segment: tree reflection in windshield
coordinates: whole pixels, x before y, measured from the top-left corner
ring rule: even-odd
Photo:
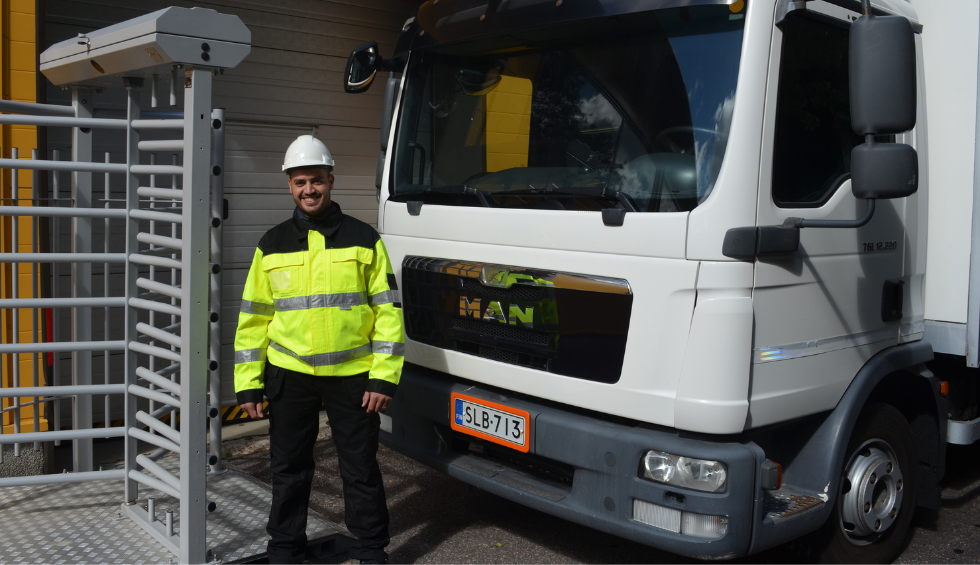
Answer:
[[[690,211],[711,192],[723,160],[734,101],[744,21],[725,6],[703,6],[644,13],[643,32],[590,38],[571,33],[574,41],[501,54],[462,56],[433,50],[412,54],[395,157],[394,199],[421,199],[432,203],[479,206],[471,188],[479,190],[492,206],[568,210],[592,210],[622,206],[622,193],[631,198],[639,212]]]
[[[703,200],[712,189],[719,173],[727,145],[733,111],[742,33],[740,29],[712,34],[711,41],[705,41],[699,36],[680,36],[671,38],[670,42],[683,73],[691,106],[691,116],[697,165],[699,200]]]

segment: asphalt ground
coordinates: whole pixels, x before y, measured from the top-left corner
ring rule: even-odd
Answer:
[[[431,469],[382,446],[378,456],[385,482],[391,519],[391,543],[388,548],[392,563],[690,563],[696,561],[658,550],[536,511],[480,490]],[[937,512],[918,510],[909,544],[896,563],[980,563],[980,444],[969,447],[949,446],[941,509]],[[310,508],[336,523],[344,524],[344,508],[335,449],[328,430],[323,430],[314,450],[317,466]],[[258,437],[232,450],[226,461],[271,485],[266,439]],[[736,560],[732,563],[805,563],[813,560],[798,544],[792,544]],[[337,556],[322,563],[344,563],[345,556]]]

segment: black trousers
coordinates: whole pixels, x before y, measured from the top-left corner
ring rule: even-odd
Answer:
[[[270,395],[270,452],[273,481],[273,499],[267,531],[271,538],[268,544],[269,563],[302,563],[305,554],[307,515],[314,470],[313,448],[318,432],[318,416],[322,401],[325,406],[338,456],[345,503],[345,521],[349,531],[358,538],[349,552],[349,558],[383,560],[385,556],[384,549],[390,541],[388,529],[389,517],[380,469],[376,459],[380,419],[377,413],[369,414],[361,405],[368,379],[367,374],[345,377],[319,377],[278,369],[282,377],[281,389]]]

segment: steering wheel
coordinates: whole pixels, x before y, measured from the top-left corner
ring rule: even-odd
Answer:
[[[654,141],[658,144],[665,145],[669,148],[671,152],[676,153],[685,154],[687,150],[676,143],[672,138],[675,134],[682,133],[691,133],[689,134],[700,133],[709,134],[713,136],[719,136],[718,132],[704,128],[689,126],[674,126],[663,129],[656,137]]]

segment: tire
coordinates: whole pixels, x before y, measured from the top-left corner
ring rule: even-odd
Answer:
[[[875,404],[867,407],[855,427],[848,445],[837,496],[831,516],[816,536],[818,558],[821,563],[889,563],[896,559],[907,543],[909,530],[916,507],[916,483],[917,461],[911,427],[902,414],[895,408],[886,404]]]

